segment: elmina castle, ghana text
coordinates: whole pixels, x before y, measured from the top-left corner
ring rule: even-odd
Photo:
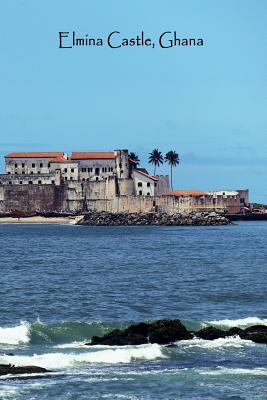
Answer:
[[[143,30],[140,34],[128,37],[119,31],[113,31],[104,37],[91,37],[87,34],[82,36],[76,34],[76,31],[60,31],[58,34],[59,43],[58,47],[67,49],[77,47],[106,46],[115,49],[133,47],[149,47],[154,48],[158,46],[165,49],[175,47],[194,46],[198,47],[204,45],[204,40],[201,38],[184,38],[178,37],[177,32],[167,31],[160,34],[156,40],[154,40],[146,35]]]

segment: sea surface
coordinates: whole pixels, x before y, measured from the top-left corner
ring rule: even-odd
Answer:
[[[0,264],[1,268],[0,327],[0,363],[42,366],[54,372],[41,379],[13,380],[8,376],[0,378],[0,399],[38,400],[43,399],[154,399],[267,399],[267,346],[234,337],[212,341],[194,339],[177,343],[176,348],[151,344],[136,346],[116,347],[100,346],[88,347],[84,345],[94,334],[102,334],[116,327],[123,327],[132,322],[164,318],[179,318],[189,329],[198,329],[210,324],[225,328],[236,326],[245,327],[259,323],[267,325],[267,292],[266,281],[267,259],[267,222],[245,222],[230,226],[206,227],[97,227],[66,225],[0,225]]]

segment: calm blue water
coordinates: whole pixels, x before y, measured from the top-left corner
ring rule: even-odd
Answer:
[[[15,356],[0,355],[0,362],[21,365],[39,365],[55,371],[51,378],[22,381],[0,380],[0,399],[227,399],[267,399],[267,346],[254,344],[236,337],[211,341],[195,340],[180,342],[175,349],[157,345],[134,346],[113,348],[100,346],[87,348],[83,345],[92,335],[105,333],[109,329],[132,322],[162,318],[179,318],[190,328],[198,329],[210,323],[221,327],[239,326],[244,327],[257,323],[267,324],[267,294],[266,279],[267,257],[267,222],[247,222],[232,226],[212,227],[84,227],[68,225],[0,225],[1,302],[0,307],[0,353],[13,352]]]

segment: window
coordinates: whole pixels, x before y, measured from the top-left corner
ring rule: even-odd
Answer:
[[[12,181],[9,181],[10,186],[12,183]]]
[[[147,192],[147,196],[150,196],[150,194],[151,193]]]
[[[29,184],[33,184],[33,181],[29,181]]]
[[[67,177],[65,177],[65,181],[67,181]]]
[[[26,167],[25,166],[24,162],[23,164],[22,162],[22,168]]]
[[[25,174],[25,171],[22,171],[22,174]]]
[[[48,168],[50,168],[50,163],[48,163]]]
[[[38,171],[38,175],[39,174],[42,172]]]
[[[147,187],[150,187],[150,182],[147,182]]]
[[[157,187],[157,183],[155,181],[154,186],[155,187]]]
[[[53,184],[55,184],[55,181],[53,180],[50,182]]]
[[[32,168],[35,168],[35,163],[32,163]]]
[[[44,167],[43,166],[43,163],[40,163],[40,168]]]
[[[70,177],[70,180],[73,180],[73,177]]]
[[[33,171],[31,171],[31,174],[33,174]]]
[[[138,182],[138,187],[142,187],[142,182]]]
[[[67,168],[64,168],[64,172],[66,173],[67,172]]]
[[[71,168],[71,172],[73,173],[74,172],[74,168]]]
[[[85,179],[85,178],[83,178],[82,180],[84,183]]]
[[[140,190],[139,193],[139,195],[142,195],[142,190]]]
[[[42,184],[42,181],[40,180],[38,180],[38,184]]]
[[[17,172],[14,173],[17,174]]]
[[[121,170],[120,173],[123,174],[123,170]]]
[[[17,168],[17,164],[15,162],[15,168]]]
[[[21,182],[20,180],[19,184],[23,184],[22,180]]]
[[[82,168],[82,172],[86,172],[86,168]]]
[[[99,181],[99,179],[100,178],[96,177],[96,181]]]
[[[10,172],[7,173],[10,174]]]
[[[87,169],[89,173],[90,172],[93,172],[93,167],[92,169],[91,167]]]

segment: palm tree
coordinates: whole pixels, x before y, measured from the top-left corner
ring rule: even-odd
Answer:
[[[130,152],[129,157],[130,160],[134,161],[136,165],[139,165],[140,161],[139,157],[136,153],[132,152]]]
[[[178,166],[180,161],[178,153],[177,153],[174,151],[170,151],[166,153],[165,158],[165,162],[167,162],[171,167],[171,188],[173,192],[172,172],[172,168]]]
[[[155,149],[150,153],[149,154],[149,163],[150,163],[154,165],[154,177],[156,173],[156,167],[160,166],[160,164],[163,164],[163,157],[162,152],[157,149]]]

